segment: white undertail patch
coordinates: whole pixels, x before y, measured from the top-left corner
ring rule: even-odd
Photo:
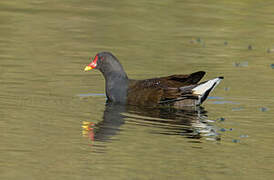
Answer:
[[[196,87],[192,89],[193,93],[199,95],[198,105],[199,104],[200,104],[206,99],[209,94],[220,82],[223,78],[224,77],[220,77],[210,80],[207,81],[200,84]]]

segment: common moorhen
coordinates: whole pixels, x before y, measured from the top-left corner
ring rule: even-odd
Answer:
[[[203,82],[198,83],[206,73],[204,71],[200,71],[187,75],[174,75],[163,77],[141,80],[137,80],[129,79],[118,59],[110,52],[101,52],[96,55],[90,64],[85,67],[85,71],[93,69],[99,69],[102,73],[105,79],[106,85],[105,83],[106,94],[108,102],[112,102],[116,103],[125,104],[145,106],[155,106],[166,105],[174,107],[195,106],[202,104],[211,92],[224,77],[220,77]]]

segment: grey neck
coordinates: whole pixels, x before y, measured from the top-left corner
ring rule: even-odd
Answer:
[[[109,102],[120,103],[125,104],[127,99],[128,81],[129,81],[127,76],[125,72],[123,71],[115,72],[111,71],[113,72],[103,73],[103,76],[104,74],[106,84],[105,85],[106,94]]]

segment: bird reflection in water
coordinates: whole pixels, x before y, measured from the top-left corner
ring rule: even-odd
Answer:
[[[108,103],[107,102],[103,116],[103,120],[95,124],[91,122],[83,122],[83,135],[87,137],[92,141],[108,141],[120,131],[122,126],[125,122],[132,123],[137,126],[145,126],[152,127],[149,129],[152,129],[151,133],[161,134],[166,135],[179,135],[187,138],[194,139],[200,139],[204,136],[206,140],[212,140],[216,141],[220,140],[220,135],[217,131],[217,127],[211,124],[207,117],[206,112],[202,107],[187,107],[183,109],[177,109],[164,107],[158,108],[148,108],[133,106],[126,106]]]

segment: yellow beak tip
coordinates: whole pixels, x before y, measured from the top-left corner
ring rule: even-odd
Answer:
[[[84,70],[84,71],[88,71],[92,69],[92,67],[88,66],[86,66]]]

